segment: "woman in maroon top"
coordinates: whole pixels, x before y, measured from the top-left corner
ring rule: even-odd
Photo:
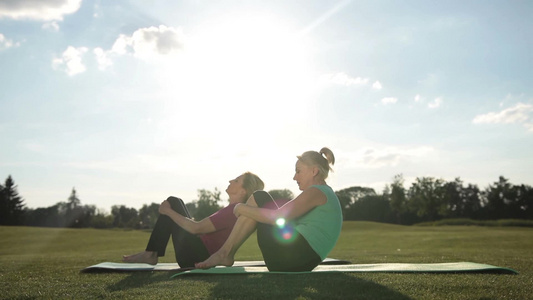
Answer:
[[[229,197],[229,205],[200,221],[193,221],[183,201],[175,197],[170,197],[161,204],[159,208],[160,215],[154,227],[145,251],[132,255],[123,256],[123,261],[130,263],[146,263],[154,265],[158,263],[158,257],[164,256],[166,247],[170,237],[172,237],[176,259],[180,267],[194,267],[194,263],[205,260],[222,246],[231,232],[237,219],[233,212],[235,205],[245,202],[253,192],[264,189],[264,183],[258,176],[249,171],[230,181],[226,191]]]

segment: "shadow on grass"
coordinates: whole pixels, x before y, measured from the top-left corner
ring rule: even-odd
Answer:
[[[407,300],[411,298],[396,291],[371,281],[360,279],[355,276],[342,273],[300,274],[259,274],[203,275],[189,275],[171,279],[168,272],[135,272],[117,282],[108,286],[107,290],[112,292],[144,287],[162,282],[174,281],[178,285],[180,280],[192,281],[210,286],[211,294],[208,298],[232,299],[287,299],[291,298],[326,299],[392,299]]]
[[[110,292],[121,291],[133,288],[139,288],[156,283],[165,281],[169,281],[169,273],[165,272],[133,272],[128,276],[117,282],[108,286],[107,288]]]
[[[370,281],[361,279],[344,273],[325,273],[321,274],[269,274],[210,276],[201,275],[197,276],[186,276],[190,280],[214,284],[210,298],[251,299],[291,299],[295,298],[324,299],[393,299],[406,300],[411,298],[389,288]]]

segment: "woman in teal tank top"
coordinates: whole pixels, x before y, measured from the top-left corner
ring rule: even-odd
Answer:
[[[281,205],[272,200],[269,194],[263,191],[256,191],[245,204],[235,205],[234,212],[238,219],[230,235],[223,246],[206,260],[195,265],[198,268],[210,268],[218,265],[229,266],[233,265],[235,253],[245,240],[257,229],[258,244],[262,252],[266,265],[270,271],[309,271],[313,269],[328,255],[335,245],[339,237],[342,224],[342,213],[339,201],[333,190],[326,183],[326,179],[335,161],[332,151],[325,147],[318,151],[308,151],[297,157],[294,179],[302,193],[295,198]]]

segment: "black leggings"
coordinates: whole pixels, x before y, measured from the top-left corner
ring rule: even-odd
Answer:
[[[262,223],[257,223],[257,241],[267,267],[271,271],[297,272],[306,271],[311,271],[322,261],[318,254],[313,250],[304,237],[299,234],[294,228],[290,221],[282,226]],[[263,191],[257,191],[253,194],[255,200],[259,207],[275,209],[279,208],[277,204],[267,192]]]
[[[170,236],[172,236],[176,260],[180,267],[194,267],[194,263],[206,260],[209,256],[208,251],[199,236],[190,233],[178,225],[169,217],[165,215],[160,215],[157,220],[145,251],[156,251],[159,256],[164,256],[165,252]],[[186,217],[190,218],[190,215],[184,203],[181,199],[174,197],[167,198],[173,210]]]

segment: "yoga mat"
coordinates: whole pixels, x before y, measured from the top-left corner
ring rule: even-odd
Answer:
[[[125,263],[107,262],[103,262],[98,264],[87,267],[81,270],[83,272],[92,272],[115,271],[119,272],[146,271],[175,271],[177,272],[182,271],[189,270],[192,268],[182,268],[176,263],[158,263],[157,265],[153,265],[142,263]],[[234,263],[234,267],[250,267],[265,266],[264,261],[237,261]],[[349,261],[340,260],[331,258],[326,258],[321,264],[325,265],[338,264],[350,264]]]
[[[360,272],[358,273],[373,272],[406,273],[491,273],[514,274],[518,274],[518,272],[512,269],[499,267],[490,265],[470,262],[456,262],[452,263],[438,263],[428,264],[406,263],[367,264],[324,265],[320,265],[310,272],[269,272],[267,268],[263,266],[258,267],[247,266],[217,267],[209,269],[194,269],[175,274],[170,277],[173,278],[180,276],[198,274],[198,275],[217,274],[252,274],[256,273],[275,274],[303,274],[327,272]]]

